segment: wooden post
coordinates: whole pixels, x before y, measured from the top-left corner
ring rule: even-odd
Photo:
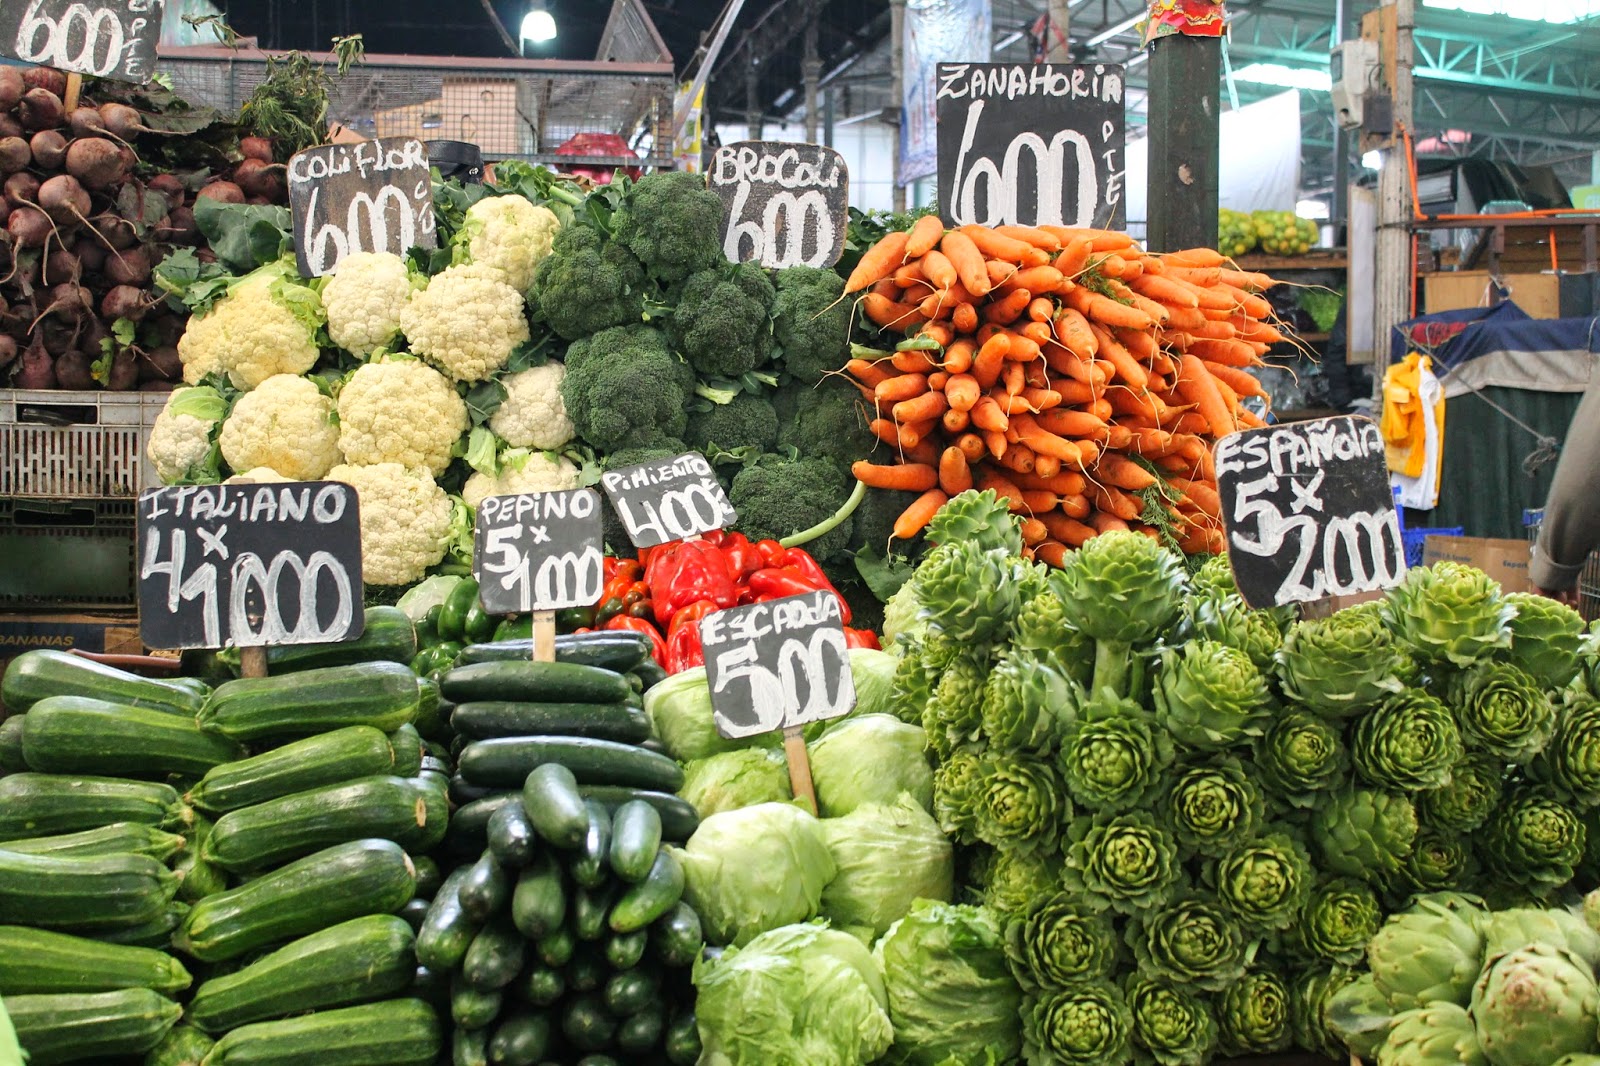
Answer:
[[[1069,34],[1071,0],[1048,0],[1043,20],[1043,38],[1041,56],[1043,62],[1063,64],[1072,62]]]
[[[266,650],[264,646],[240,647],[240,668],[241,676],[247,678],[263,678],[268,676],[268,667]]]
[[[1215,247],[1218,235],[1221,39],[1174,35],[1159,38],[1150,45],[1149,86],[1148,246],[1154,251],[1173,251],[1196,247]]]
[[[1412,82],[1415,0],[1387,0],[1381,10],[1385,20],[1393,16],[1393,34],[1382,34],[1384,69],[1393,106],[1392,113],[1395,132],[1384,148],[1378,183],[1378,210],[1374,288],[1374,343],[1373,386],[1375,398],[1381,398],[1384,371],[1390,362],[1391,341],[1395,329],[1410,316],[1415,270],[1411,225],[1414,215],[1409,164],[1400,130],[1411,126],[1413,105]]]
[[[891,139],[892,209],[896,212],[905,212],[907,204],[906,187],[900,184],[899,175],[901,160],[901,136],[904,117],[902,111],[904,99],[904,12],[906,0],[889,0],[891,20],[890,27],[890,101],[886,113],[897,117]]]
[[[805,799],[812,814],[817,816],[818,810],[808,753],[800,727],[792,727],[784,730],[784,747],[794,797]]]
[[[803,35],[804,48],[801,66],[804,84],[805,118],[805,138],[808,143],[817,143],[819,131],[819,109],[818,102],[821,62],[818,50],[818,11],[813,4]]]
[[[555,647],[556,629],[555,612],[546,610],[533,612],[532,639],[532,657],[535,662],[554,662],[556,658]]]
[[[64,111],[68,114],[77,108],[82,88],[82,75],[78,73],[68,73],[67,78],[66,89],[63,100]]]

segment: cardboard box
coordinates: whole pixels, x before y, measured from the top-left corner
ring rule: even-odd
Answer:
[[[131,611],[99,613],[41,612],[36,613],[0,612],[0,666],[24,652],[38,648],[49,648],[63,651],[80,650],[93,653],[141,655],[146,652],[139,635],[137,614]]]
[[[1431,535],[1426,537],[1423,562],[1426,566],[1441,561],[1459,562],[1479,568],[1500,583],[1505,592],[1535,592],[1529,580],[1530,545],[1526,540],[1481,538]]]
[[[1506,293],[1506,297],[1535,319],[1550,319],[1569,317],[1587,317],[1595,313],[1596,276],[1592,274],[1515,273],[1500,275],[1497,280]],[[1424,275],[1424,305],[1427,313],[1488,306],[1491,278],[1487,271],[1455,271]]]

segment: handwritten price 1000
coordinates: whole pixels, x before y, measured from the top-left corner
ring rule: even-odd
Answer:
[[[1291,536],[1297,538],[1297,550],[1291,568],[1273,600],[1278,603],[1304,602],[1391,586],[1401,579],[1406,568],[1403,541],[1396,512],[1391,509],[1318,518],[1308,514],[1283,515],[1271,501],[1253,498],[1259,491],[1271,491],[1278,480],[1270,476],[1239,487],[1229,541],[1230,549],[1266,558],[1277,555]],[[1255,520],[1255,536],[1248,536],[1246,523]]]
[[[25,61],[103,77],[110,75],[122,64],[126,35],[120,18],[115,10],[105,9],[91,10],[85,3],[73,3],[55,20],[41,10],[50,0],[32,0],[23,16],[14,46],[16,56]],[[132,28],[135,38],[146,24],[144,19],[135,19]],[[77,51],[71,50],[76,39]]]
[[[747,736],[789,726],[802,725],[836,716],[847,700],[846,676],[850,668],[847,647],[842,629],[830,628],[816,630],[808,642],[797,638],[786,639],[778,655],[776,671],[757,661],[757,648],[753,641],[720,653],[717,660],[717,694],[738,681],[749,688],[749,705],[758,717],[755,722],[738,724],[738,735]]]

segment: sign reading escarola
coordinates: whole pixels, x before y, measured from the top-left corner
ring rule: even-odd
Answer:
[[[707,533],[731,524],[738,517],[704,455],[689,453],[669,459],[652,461],[603,473],[601,483],[635,547],[644,548]]]
[[[434,248],[438,240],[431,196],[430,166],[425,144],[417,138],[391,137],[353,143],[319,146],[296,153],[289,161],[287,174],[298,269],[303,278],[330,274],[345,255],[357,252],[389,252],[403,256],[413,247]]]
[[[0,4],[0,54],[64,71],[144,84],[155,73],[156,51],[162,28],[164,0],[95,0],[90,4],[79,0],[10,0]]]
[[[490,615],[559,610],[597,603],[604,583],[600,495],[590,488],[490,497],[477,510],[473,563],[478,575],[481,602]]]
[[[805,143],[746,141],[719,147],[713,156],[709,173],[710,187],[724,204],[723,245],[726,257],[733,262],[755,261],[773,270],[801,264],[824,269],[836,263],[843,251],[848,221],[848,169],[842,156],[831,148]]]
[[[722,736],[734,739],[840,717],[854,708],[856,697],[839,601],[832,592],[820,591],[714,612],[698,623],[705,655],[715,727]]]

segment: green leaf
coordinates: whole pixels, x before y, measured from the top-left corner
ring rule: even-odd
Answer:
[[[508,391],[500,381],[493,379],[488,379],[474,385],[466,394],[464,398],[472,424],[476,426],[485,424],[508,398]]]
[[[119,317],[111,323],[110,332],[121,347],[131,346],[135,341],[137,326],[135,322],[125,317]]]
[[[228,403],[218,390],[208,385],[179,389],[169,402],[168,411],[174,415],[186,415],[207,421],[214,422],[222,420],[227,413]]]
[[[492,431],[481,425],[473,428],[470,432],[464,455],[469,466],[488,477],[495,477],[498,472],[496,457],[498,445],[498,440]]]
[[[914,575],[914,566],[906,557],[895,555],[882,555],[869,546],[861,549],[855,554],[855,567],[870,591],[882,602],[887,602]]]
[[[195,200],[194,212],[196,225],[220,261],[242,275],[274,260],[293,248],[291,214],[289,208],[271,205],[225,204],[207,197]]]
[[[111,338],[107,338],[102,341],[102,355],[92,362],[90,370],[92,379],[104,386],[109,384],[110,373],[115,357]]]

